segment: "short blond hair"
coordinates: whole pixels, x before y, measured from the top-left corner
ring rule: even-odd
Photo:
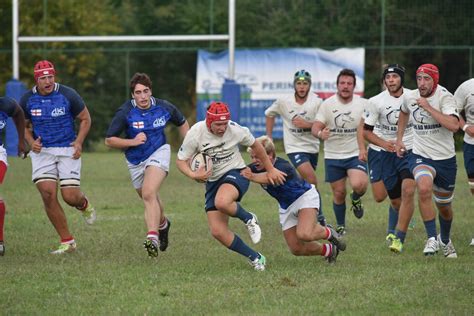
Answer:
[[[267,154],[268,155],[272,154],[274,158],[276,156],[275,147],[274,143],[273,143],[272,139],[265,135],[264,135],[257,138],[256,139],[257,142],[261,143],[265,150]],[[248,147],[246,151],[250,153],[252,151],[252,147]]]

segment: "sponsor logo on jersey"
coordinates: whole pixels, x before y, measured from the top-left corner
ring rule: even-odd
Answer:
[[[65,107],[61,107],[57,108],[54,108],[52,112],[51,111],[51,116],[54,117],[64,116],[66,114],[66,110]]]
[[[42,114],[42,110],[40,109],[32,109],[30,112],[32,116],[41,116]]]
[[[133,122],[132,125],[133,128],[138,129],[143,129],[144,127],[144,122],[142,121],[136,121],[138,122]]]
[[[166,121],[164,117],[162,117],[155,119],[155,121],[153,123],[153,127],[155,128],[165,126],[166,122]]]
[[[0,123],[0,130],[4,128],[5,128],[6,124],[6,121],[5,120],[1,120]]]

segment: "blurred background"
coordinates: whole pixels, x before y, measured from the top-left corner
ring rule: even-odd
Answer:
[[[453,93],[459,84],[473,76],[474,68],[474,0],[411,1],[391,0],[344,1],[340,0],[236,0],[236,49],[277,48],[319,48],[327,50],[360,47],[365,48],[365,85],[364,96],[371,97],[379,92],[382,66],[387,63],[399,63],[407,68],[406,84],[407,88],[415,88],[414,72],[419,64],[430,62],[440,67],[440,83]],[[20,43],[20,79],[30,88],[33,84],[33,66],[37,60],[48,59],[54,63],[57,71],[57,82],[73,87],[82,95],[93,117],[93,126],[89,134],[86,145],[89,150],[104,150],[102,145],[106,130],[115,111],[129,96],[128,81],[135,72],[147,72],[153,80],[153,92],[156,97],[169,100],[180,108],[192,125],[196,119],[196,84],[197,50],[204,49],[215,53],[228,49],[227,41],[217,42],[54,43]],[[228,0],[102,0],[19,0],[20,36],[99,35],[171,35],[228,34]],[[12,77],[12,0],[0,0],[0,62],[3,70],[0,74],[0,95],[5,95],[5,85]],[[169,141],[176,146],[177,133],[172,128]]]

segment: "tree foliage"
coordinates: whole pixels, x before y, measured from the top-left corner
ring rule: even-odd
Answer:
[[[420,1],[384,0],[350,1],[335,0],[260,0],[237,0],[236,5],[236,48],[313,47],[332,49],[342,47],[366,47],[366,96],[378,93],[382,63],[399,62],[407,67],[407,86],[414,87],[414,71],[419,64],[430,61],[440,66],[442,84],[452,91],[473,72],[473,57],[470,51],[474,45],[474,19],[470,18],[474,10],[474,2],[467,0]],[[181,108],[192,122],[194,118],[196,61],[196,49],[222,50],[228,48],[225,42],[138,42],[134,43],[21,43],[20,76],[30,87],[33,83],[32,68],[37,59],[52,59],[58,69],[58,81],[73,87],[85,98],[93,117],[93,128],[88,140],[102,140],[113,112],[129,97],[128,80],[134,72],[146,72],[152,77],[155,96],[169,100]],[[47,35],[165,35],[226,34],[228,30],[228,0],[112,0],[104,1],[82,0],[20,0],[20,34],[24,36]],[[1,27],[4,31],[0,33],[0,61],[4,67],[0,77],[4,83],[11,78],[11,0],[0,0]],[[385,21],[385,30],[381,27]]]

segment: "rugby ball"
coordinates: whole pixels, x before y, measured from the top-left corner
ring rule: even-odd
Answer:
[[[192,157],[190,161],[190,167],[193,172],[204,166],[205,171],[212,170],[212,158],[208,155],[204,153],[199,152]]]

